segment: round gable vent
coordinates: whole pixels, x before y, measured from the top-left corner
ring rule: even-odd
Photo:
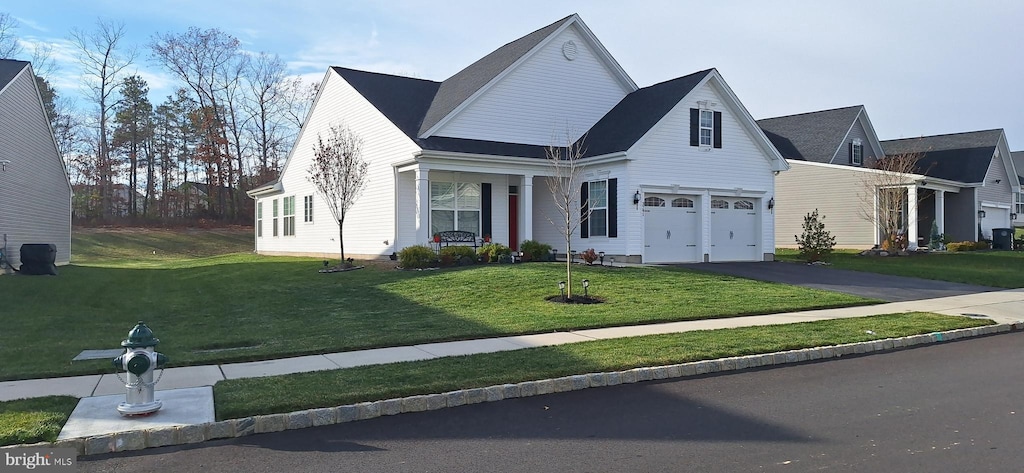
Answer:
[[[562,48],[562,52],[566,59],[572,61],[577,57],[578,53],[576,44],[570,40],[563,43]]]

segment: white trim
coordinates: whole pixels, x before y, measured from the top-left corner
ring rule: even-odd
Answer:
[[[981,201],[979,206],[984,207],[995,208],[1011,210],[1012,206],[1011,204],[991,202],[992,201]]]

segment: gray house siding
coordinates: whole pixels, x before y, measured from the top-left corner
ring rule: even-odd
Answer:
[[[1004,204],[1013,204],[1012,187],[1005,166],[1000,158],[994,157],[991,162],[987,171],[985,178],[984,186],[980,187],[978,191],[978,195],[979,201],[986,201]]]
[[[976,193],[974,188],[962,188],[959,193],[945,193],[944,199],[945,219],[945,234],[955,241],[977,241],[977,228],[975,220],[969,217],[976,214]]]
[[[20,266],[19,247],[25,243],[51,243],[57,245],[57,264],[70,263],[71,229],[71,190],[63,162],[56,148],[48,121],[39,98],[31,68],[27,67],[5,87],[0,86],[0,161],[9,161],[5,170],[0,170],[0,246],[6,236],[7,256],[15,267]]]
[[[882,154],[880,149],[876,147],[866,132],[862,122],[859,118],[851,128],[849,133],[844,141],[837,151],[830,164],[845,165],[851,165],[849,144],[858,139],[861,141],[863,148],[863,163],[860,167],[870,167],[870,163],[875,159]]]

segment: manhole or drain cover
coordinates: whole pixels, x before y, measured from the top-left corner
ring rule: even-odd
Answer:
[[[962,313],[963,316],[978,318],[990,318],[989,316],[982,314],[966,313]]]
[[[72,361],[77,361],[101,359],[113,359],[125,351],[122,349],[108,349],[104,350],[100,349],[94,349],[90,350],[84,350],[72,359]]]

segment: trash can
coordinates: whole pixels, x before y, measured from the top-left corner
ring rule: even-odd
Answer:
[[[1013,243],[1014,229],[1010,228],[993,228],[992,232],[993,238],[992,245],[993,249],[1006,250],[1013,250]]]

